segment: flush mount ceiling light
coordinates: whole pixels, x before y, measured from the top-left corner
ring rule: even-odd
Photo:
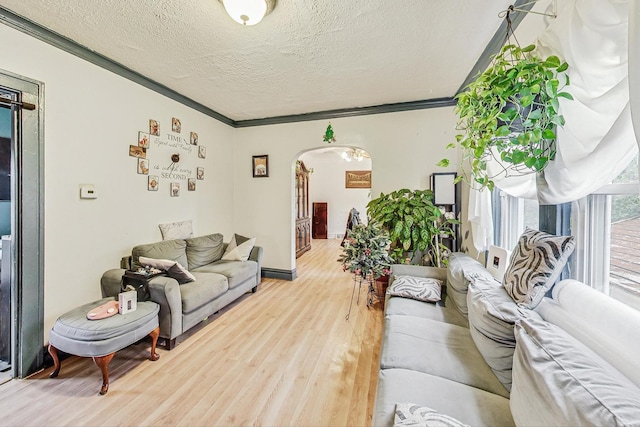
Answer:
[[[229,16],[235,21],[241,24],[250,26],[258,23],[275,8],[276,0],[220,0]]]

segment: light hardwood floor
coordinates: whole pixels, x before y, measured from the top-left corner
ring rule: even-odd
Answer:
[[[264,279],[257,293],[247,295],[212,318],[206,326],[170,352],[159,349],[160,359],[155,362],[148,361],[149,344],[140,343],[118,352],[110,365],[110,389],[106,396],[98,396],[101,380],[98,369],[90,359],[72,357],[64,361],[58,379],[48,379],[51,367],[24,380],[14,380],[0,386],[0,424],[26,426],[80,425],[259,426],[370,426],[376,387],[382,324],[382,311],[378,302],[369,310],[366,306],[366,289],[362,289],[359,306],[354,303],[350,319],[345,321],[352,290],[352,276],[342,271],[337,259],[340,253],[339,240],[313,240],[311,249],[297,261],[298,278],[294,281]]]

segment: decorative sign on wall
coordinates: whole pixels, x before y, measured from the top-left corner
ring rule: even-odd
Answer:
[[[204,167],[195,165],[202,159],[206,159],[206,146],[200,145],[198,133],[192,131],[186,132],[182,135],[182,124],[179,118],[171,117],[171,132],[160,134],[160,121],[150,118],[148,132],[138,131],[137,145],[129,145],[129,156],[136,158],[137,162],[136,166],[138,175],[148,175],[147,186],[148,191],[157,191],[164,181],[171,197],[180,197],[180,184],[184,183],[188,191],[196,191],[196,179],[204,181]]]
[[[364,188],[366,189],[371,188],[371,171],[345,171],[345,188]]]

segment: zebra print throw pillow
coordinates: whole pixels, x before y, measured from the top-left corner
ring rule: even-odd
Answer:
[[[468,427],[467,425],[447,415],[440,413],[433,409],[410,403],[400,403],[396,405],[394,421],[394,427],[407,426],[411,426],[415,427],[419,426],[436,427]]]
[[[527,228],[520,237],[518,243],[511,256],[510,263],[503,280],[503,286],[514,301],[523,307],[533,309],[538,305],[548,290],[555,282],[561,273],[567,261],[575,246],[575,240],[573,236],[556,236],[543,232]]]
[[[395,279],[387,291],[390,296],[395,296],[413,299],[420,301],[431,302],[437,302],[441,300],[441,287],[442,283],[439,279],[418,277],[403,275],[395,276]]]

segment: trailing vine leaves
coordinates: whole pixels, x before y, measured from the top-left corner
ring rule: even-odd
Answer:
[[[454,148],[458,145],[462,148],[463,158],[471,174],[471,181],[490,189],[494,187],[493,177],[488,171],[487,164],[494,159],[499,161],[507,175],[541,172],[556,156],[555,142],[557,125],[561,127],[566,123],[559,111],[559,98],[573,99],[572,95],[561,89],[570,84],[568,75],[564,74],[569,65],[554,55],[542,60],[536,53],[534,44],[520,49],[518,45],[507,44],[493,57],[492,65],[462,92],[456,96],[457,101],[456,112],[459,118],[456,129],[465,132],[456,136],[456,143],[449,144],[446,148]],[[447,167],[450,163],[448,159],[442,159],[437,166]],[[457,180],[466,178],[463,173]]]

